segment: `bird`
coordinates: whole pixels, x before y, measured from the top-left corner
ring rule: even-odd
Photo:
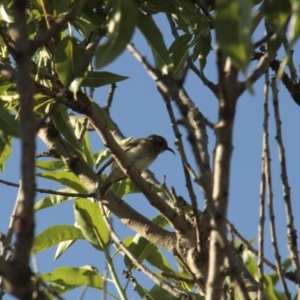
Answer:
[[[153,134],[145,138],[139,138],[129,142],[129,143],[122,147],[123,150],[128,158],[136,169],[141,173],[147,169],[158,156],[160,154],[167,150],[175,154],[175,152],[169,147],[165,138],[161,136]],[[127,176],[120,168],[118,164],[114,159],[115,158],[110,158],[99,170],[97,173],[98,176],[102,174],[102,173],[107,167],[111,166],[111,171],[107,178],[104,181],[100,188],[100,193],[101,197],[104,197],[112,185],[112,184],[117,182],[126,178]]]

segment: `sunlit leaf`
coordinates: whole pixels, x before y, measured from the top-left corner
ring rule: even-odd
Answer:
[[[62,267],[56,268],[53,272],[42,274],[43,281],[54,282],[63,285],[72,286],[73,288],[81,286],[85,286],[92,287],[98,289],[103,289],[103,280],[99,273],[94,270],[96,269],[90,266],[85,266],[80,268],[66,267]]]
[[[66,171],[51,172],[49,171],[50,172],[46,172],[35,174],[40,177],[49,179],[57,182],[67,186],[81,193],[87,193],[88,190],[85,186],[74,173]]]
[[[84,237],[80,229],[76,228],[75,226],[65,225],[55,225],[53,226],[48,228],[36,236],[34,240],[33,245],[32,252],[35,253],[42,251],[59,243],[63,241],[82,239],[84,239]]]
[[[42,169],[42,170],[53,171],[67,167],[63,161],[56,159],[58,160],[44,161],[36,161],[36,167]]]
[[[76,199],[74,207],[75,218],[78,225],[84,236],[88,241],[94,245],[98,245],[100,249],[107,247],[110,241],[110,235],[106,225],[103,219],[98,203],[92,202],[86,199]]]
[[[11,137],[6,138],[6,137],[0,137],[0,169],[3,174],[4,172],[5,161],[11,156],[12,152],[12,141]],[[1,136],[1,133],[0,135]]]
[[[66,241],[60,242],[57,247],[57,248],[56,252],[54,256],[54,260],[56,260],[68,249],[74,244],[76,240],[68,240]]]
[[[34,208],[35,211],[38,211],[48,207],[51,207],[58,204],[62,203],[66,201],[73,200],[74,198],[75,197],[56,195],[50,195],[51,194],[48,195],[37,202],[35,203]],[[61,189],[57,190],[57,192],[61,192],[72,193],[76,194],[76,191],[72,189],[68,188],[64,188],[66,189]]]
[[[291,23],[290,30],[290,36],[291,42],[293,45],[298,38],[299,38],[300,34],[300,2],[297,0],[293,0],[291,1],[293,14],[292,15],[290,25]]]

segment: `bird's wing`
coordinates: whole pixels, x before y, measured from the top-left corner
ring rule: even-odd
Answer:
[[[140,139],[136,139],[134,140],[133,140],[128,143],[122,147],[123,151],[125,152],[129,150],[133,147],[137,146],[139,142]]]
[[[140,139],[136,139],[136,140],[131,141],[122,147],[123,151],[126,152],[137,145],[138,145]],[[112,156],[99,170],[97,173],[97,175],[99,175],[108,167],[113,163],[114,159]]]

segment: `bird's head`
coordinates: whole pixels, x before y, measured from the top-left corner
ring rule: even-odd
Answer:
[[[146,138],[151,141],[154,147],[158,154],[159,154],[167,150],[172,152],[174,154],[176,153],[170,148],[168,146],[166,139],[161,136],[157,135],[150,135],[150,136]]]

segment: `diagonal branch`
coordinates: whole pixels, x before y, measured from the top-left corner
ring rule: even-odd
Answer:
[[[149,201],[149,203],[153,206],[168,220],[175,230],[181,232],[185,232],[191,228],[190,223],[182,216],[175,212],[152,188],[132,165],[127,157],[124,152],[115,140],[108,128],[103,119],[99,117],[98,111],[96,109],[94,103],[91,103],[90,107],[86,113],[87,117],[89,117],[96,130],[101,137],[104,143],[110,150],[114,158],[121,168],[124,173],[131,178],[138,188],[142,191]]]
[[[164,229],[155,224],[135,210],[124,201],[111,192],[106,195],[106,199],[103,200],[103,204],[117,216],[124,224],[132,229],[151,242],[165,248],[170,252],[175,246],[175,234]],[[61,138],[58,132],[53,126],[44,124],[39,131],[38,135],[50,150],[58,154],[74,174],[76,174],[81,181],[87,186],[89,190],[94,191],[99,180],[94,172],[77,151]]]

